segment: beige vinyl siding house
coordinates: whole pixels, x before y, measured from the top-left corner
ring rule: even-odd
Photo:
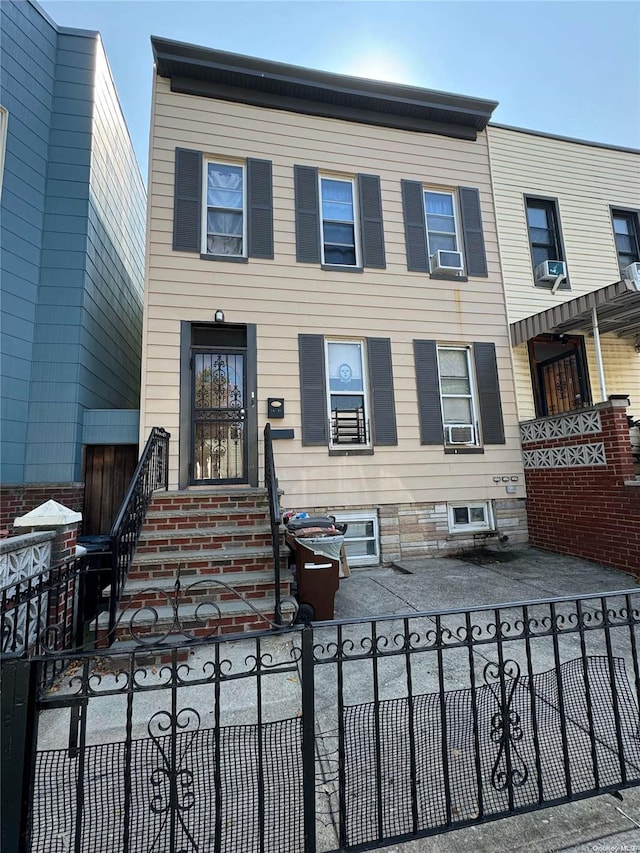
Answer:
[[[148,244],[142,380],[141,440],[157,425],[171,432],[170,489],[239,483],[262,484],[262,432],[268,419],[274,431],[276,464],[283,507],[340,514],[369,512],[379,525],[381,562],[458,547],[480,531],[507,533],[514,541],[526,538],[523,476],[509,334],[494,217],[486,132],[469,127],[481,102],[467,106],[468,126],[447,125],[442,94],[409,90],[419,102],[436,101],[431,122],[369,111],[336,118],[337,110],[298,96],[278,102],[281,83],[273,82],[271,95],[246,96],[250,73],[242,74],[243,90],[235,89],[233,74],[220,84],[218,66],[247,59],[155,39],[158,72],[154,84],[150,162]],[[203,418],[213,416],[210,397],[241,370],[229,357],[242,351],[242,424],[226,434],[212,462],[213,434]],[[454,230],[463,274],[408,270],[420,263],[420,241],[428,227],[433,245],[448,245]],[[363,81],[318,73],[316,84],[326,92],[365,85]],[[188,82],[190,50],[209,66],[211,80]],[[434,205],[432,219],[410,222],[415,202]],[[452,403],[443,404],[438,388],[437,360]],[[283,418],[268,417],[268,399],[282,400]],[[249,59],[269,80],[276,64]],[[471,424],[457,432],[460,411],[472,411]],[[457,415],[453,430],[443,423],[442,406]],[[395,86],[379,95],[392,112]],[[187,208],[200,222],[197,226],[180,212]],[[239,465],[228,468],[233,452]]]
[[[631,260],[640,261],[640,152],[594,144],[493,125],[488,130],[493,190],[510,324],[541,315],[544,311],[618,282],[623,278],[623,271]],[[536,326],[540,330],[535,345],[531,339],[518,342],[513,351],[519,416],[521,421],[602,400],[591,318],[583,327],[555,326],[543,317]],[[631,404],[628,413],[640,418],[640,357],[635,346],[640,342],[640,296],[631,294],[619,312],[627,316],[622,326],[618,322],[609,332],[601,325],[600,343],[607,395],[628,394]],[[559,259],[566,263],[567,281],[551,292],[553,282],[535,282],[531,242],[546,237],[538,227],[546,224],[544,205],[535,209],[535,203],[551,205],[545,209],[556,217]],[[539,378],[554,359],[563,361],[558,345],[563,344],[567,350],[575,346],[584,387],[578,399],[567,399],[579,390],[568,382],[566,400],[544,400]],[[615,304],[602,305],[600,311],[603,318]],[[614,234],[614,218],[619,231],[629,230],[628,236]],[[563,383],[555,367],[554,381]]]

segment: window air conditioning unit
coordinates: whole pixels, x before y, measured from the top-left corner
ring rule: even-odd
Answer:
[[[634,262],[626,267],[623,271],[623,278],[628,279],[635,282],[636,284],[640,285],[640,262]]]
[[[463,444],[469,444],[474,443],[474,429],[472,425],[457,425],[455,426],[447,426],[446,431],[448,440],[447,443],[452,445]]]
[[[438,272],[459,272],[463,270],[462,253],[457,251],[437,250],[431,257],[431,271],[435,273]]]
[[[535,267],[535,281],[543,281],[554,282],[559,278],[566,278],[566,266],[563,261],[553,260],[548,260],[543,262]]]

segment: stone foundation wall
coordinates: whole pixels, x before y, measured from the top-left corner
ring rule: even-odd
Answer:
[[[327,507],[305,508],[310,514],[321,515],[345,513],[369,510],[378,512],[381,562],[384,566],[405,559],[439,556],[456,553],[479,545],[497,543],[501,537],[508,536],[508,545],[528,542],[526,503],[524,498],[492,500],[496,529],[491,535],[481,533],[449,533],[447,503],[417,503],[374,506]]]

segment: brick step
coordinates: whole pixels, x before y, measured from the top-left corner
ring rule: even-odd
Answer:
[[[204,613],[205,608],[200,608],[199,615],[196,614],[197,604],[185,602],[180,604],[178,612],[180,627],[194,636],[203,637],[217,633],[234,633],[246,630],[258,630],[269,627],[269,623],[255,612],[253,608],[269,620],[274,621],[275,607],[275,598],[271,597],[251,600],[252,607],[242,600],[235,598],[218,602],[219,614]],[[154,614],[147,610],[119,612],[113,649],[122,643],[131,641],[131,628],[145,640],[162,637],[166,632],[171,631],[172,642],[183,642],[189,638],[174,624],[175,614],[172,606],[154,606]]]
[[[179,594],[180,608],[185,603],[195,604],[208,601],[220,602],[238,600],[239,594],[250,600],[273,597],[275,590],[275,580],[273,571],[239,572],[232,575],[206,576],[181,576],[181,588]],[[146,580],[140,579],[127,581],[120,603],[120,610],[128,610],[147,605],[157,607],[167,606],[174,595],[175,578],[158,578],[151,584]],[[280,582],[281,596],[289,596],[292,578],[290,572],[282,572]],[[216,582],[221,580],[227,587]]]
[[[214,527],[218,525],[226,526],[230,524],[243,527],[255,525],[270,525],[270,520],[268,508],[257,508],[253,509],[241,508],[218,507],[204,509],[150,510],[147,514],[144,524],[144,529],[161,531],[171,529]]]
[[[254,526],[249,528],[225,527],[214,528],[188,529],[177,531],[148,531],[143,528],[137,547],[136,554],[164,553],[172,551],[193,552],[204,550],[233,548],[244,545],[258,547],[271,547],[271,535],[270,528],[265,526]]]
[[[244,488],[233,489],[228,486],[223,489],[160,491],[154,493],[149,509],[152,512],[160,510],[202,509],[227,507],[231,509],[259,509],[268,510],[267,490],[263,488]]]
[[[135,664],[140,666],[171,662],[175,654],[179,663],[185,661],[189,655],[189,648],[181,648],[175,653],[169,647],[188,643],[195,637],[201,639],[223,635],[242,634],[248,631],[259,631],[269,627],[269,623],[244,602],[236,599],[218,602],[219,615],[207,619],[201,607],[200,618],[196,614],[197,605],[185,603],[179,607],[180,628],[174,624],[174,612],[171,606],[154,607],[155,615],[148,611],[138,611],[132,626],[131,620],[135,612],[119,612],[114,641],[108,648],[115,654],[114,661],[122,662],[121,654],[135,652]],[[252,600],[252,605],[264,617],[273,623],[275,619],[275,600],[271,598]],[[108,626],[108,614],[104,613],[98,617],[97,632],[99,646],[107,647],[106,633]],[[153,642],[162,642],[162,648],[154,648]],[[149,642],[150,648],[141,647],[141,642]],[[137,637],[132,639],[132,627]]]
[[[247,547],[210,549],[188,552],[177,550],[158,553],[136,554],[128,576],[132,580],[141,578],[176,577],[179,569],[182,577],[198,574],[219,574],[227,572],[236,574],[240,572],[266,570],[272,566],[273,554],[270,547]],[[286,563],[286,555],[282,553],[282,563]]]

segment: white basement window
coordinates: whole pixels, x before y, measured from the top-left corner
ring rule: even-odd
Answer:
[[[347,559],[350,567],[378,565],[380,561],[379,542],[379,528],[377,514],[373,512],[357,512],[345,514],[335,514],[336,522],[346,522],[348,526],[344,542]]]
[[[492,510],[489,502],[477,502],[479,503],[452,504],[448,504],[449,529],[451,533],[464,532],[489,531],[494,529],[494,523]]]

